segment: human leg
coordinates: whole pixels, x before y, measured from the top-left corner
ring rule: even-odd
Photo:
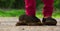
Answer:
[[[52,17],[53,10],[54,0],[42,0],[44,4],[43,13],[44,18],[43,18],[42,22],[46,25],[56,25],[57,23],[58,22],[54,19]]]

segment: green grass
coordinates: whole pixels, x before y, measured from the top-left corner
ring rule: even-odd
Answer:
[[[60,18],[60,11],[58,10],[59,11],[54,11],[52,15],[53,18]],[[43,18],[43,15],[41,11],[37,11],[36,16],[39,18]]]
[[[19,10],[13,9],[11,10],[0,10],[0,17],[16,17],[21,16],[19,15],[26,13],[22,10]]]
[[[13,9],[9,10],[4,10],[0,9],[0,17],[18,17],[23,14],[25,14],[24,10],[20,9],[20,10]],[[55,11],[57,12],[54,12],[52,17],[55,18],[60,18],[60,12],[59,11]],[[38,11],[37,10],[36,15],[38,18],[42,18],[43,16],[41,11]]]

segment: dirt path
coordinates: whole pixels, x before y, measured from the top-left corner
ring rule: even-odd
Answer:
[[[20,26],[16,27],[15,25],[17,21],[18,23],[18,18],[14,17],[0,17],[0,31],[60,31],[60,18],[56,18],[57,22],[58,20],[57,26]]]

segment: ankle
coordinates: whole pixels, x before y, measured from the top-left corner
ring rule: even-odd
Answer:
[[[51,18],[51,16],[46,16],[43,18]]]

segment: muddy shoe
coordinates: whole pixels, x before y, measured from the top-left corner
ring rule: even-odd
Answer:
[[[41,19],[36,18],[38,17],[33,16],[21,15],[19,18],[19,22],[17,22],[16,26],[27,25],[27,26],[31,26],[42,25],[41,21],[39,20]]]
[[[28,24],[17,22],[16,26],[18,26],[23,25],[23,26]]]
[[[45,25],[52,25],[50,26],[55,25],[57,24],[57,21],[54,19],[50,17],[48,18],[43,18],[42,23]]]

